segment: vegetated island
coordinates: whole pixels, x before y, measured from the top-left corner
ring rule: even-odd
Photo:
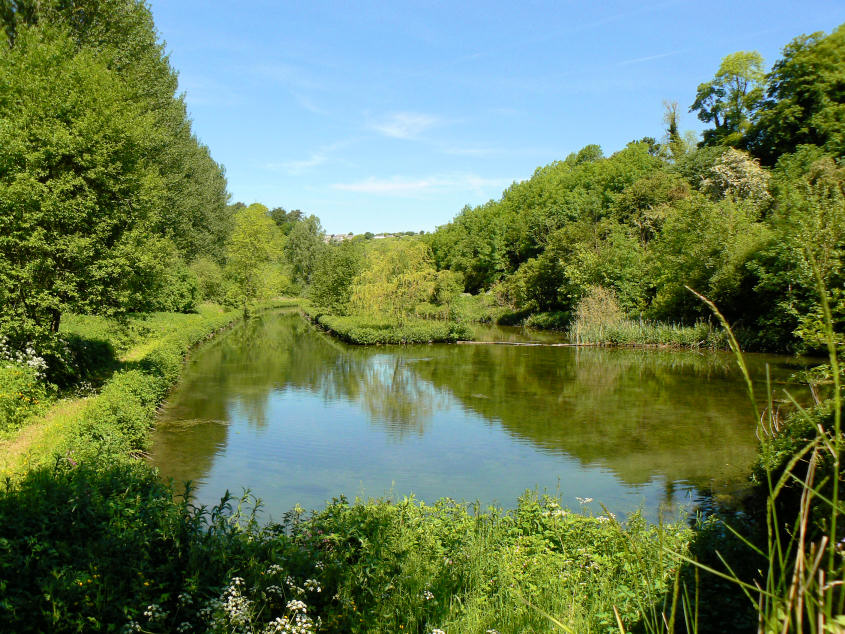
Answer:
[[[589,631],[752,631],[842,628],[843,578],[841,495],[841,352],[845,319],[842,256],[845,245],[845,189],[842,75],[845,70],[845,27],[794,39],[768,74],[756,52],[728,55],[712,80],[701,84],[692,110],[710,126],[699,145],[679,132],[677,104],[666,107],[666,139],[642,138],[609,157],[591,145],[509,187],[499,200],[465,210],[430,235],[326,237],[315,215],[228,202],[224,173],[193,134],[175,78],[144,2],[128,1],[11,3],[0,12],[8,45],[0,53],[0,236],[0,449],[6,482],[0,501],[0,626],[7,631],[478,632]],[[157,407],[178,378],[188,350],[231,322],[275,305],[283,295],[307,298],[304,310],[323,326],[360,343],[461,340],[470,321],[489,321],[566,329],[574,341],[622,344],[724,345],[760,350],[827,353],[830,361],[808,374],[824,397],[810,410],[759,412],[763,440],[745,513],[730,517],[717,511],[691,526],[577,513],[551,498],[526,494],[514,510],[480,509],[453,502],[336,501],[309,515],[295,508],[281,524],[261,525],[249,510],[251,500],[225,497],[216,509],[194,508],[188,493],[161,482],[142,459]],[[737,337],[718,329],[709,309],[687,287],[714,301]]]

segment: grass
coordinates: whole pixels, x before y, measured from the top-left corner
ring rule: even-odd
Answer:
[[[727,347],[723,336],[708,323],[700,322],[694,326],[686,326],[639,320],[624,319],[613,324],[587,324],[576,321],[569,330],[570,339],[575,343],[617,346],[646,346],[695,349],[702,348],[722,349]]]
[[[449,321],[441,321],[413,318],[401,323],[361,315],[338,316],[323,313],[316,309],[307,305],[302,307],[303,312],[310,321],[346,343],[362,345],[433,343],[451,343],[457,341],[472,339],[472,332],[466,324]]]
[[[677,561],[665,555],[669,550],[683,551],[691,533],[683,524],[654,526],[635,515],[622,525],[610,516],[591,517],[563,509],[556,499],[526,493],[515,510],[483,509],[443,499],[432,506],[413,500],[336,501],[309,516],[294,510],[279,524],[260,526],[251,513],[251,500],[225,498],[217,509],[197,509],[177,496],[140,464],[124,463],[107,467],[64,462],[51,469],[36,470],[1,498],[0,584],[4,584],[0,626],[10,631],[97,631],[123,628],[147,632],[255,632],[284,631],[283,623],[300,615],[300,632],[353,632],[417,632],[516,633],[550,631],[542,612],[563,614],[577,631],[610,631],[617,617],[634,627],[661,602],[677,573]]]
[[[596,286],[578,304],[569,332],[569,337],[574,343],[581,344],[620,346],[647,346],[681,348],[728,348],[728,342],[723,332],[715,329],[708,323],[700,322],[692,326],[688,326],[630,319],[622,311],[612,291]]]
[[[79,437],[85,421],[93,417],[103,417],[103,403],[119,403],[125,395],[118,386],[129,382],[129,378],[145,373],[140,368],[152,368],[165,373],[154,385],[156,397],[138,417],[146,422],[138,423],[143,429],[151,423],[155,407],[178,376],[183,356],[190,348],[217,331],[242,317],[240,310],[227,310],[215,304],[203,304],[195,314],[157,313],[134,315],[118,320],[94,316],[70,315],[65,321],[63,332],[96,344],[97,355],[90,362],[94,367],[84,375],[102,385],[98,395],[94,384],[88,381],[58,400],[47,403],[17,426],[6,431],[0,438],[0,478],[15,477],[37,466],[52,463],[61,451],[71,451],[74,444],[85,444]],[[265,308],[283,305],[276,302],[265,304]],[[133,449],[142,449],[142,442],[138,441]],[[127,430],[118,430],[119,436]]]
[[[699,597],[699,578],[708,603],[687,602],[682,605],[687,632],[716,631],[729,613],[739,621],[748,612],[756,624],[747,624],[748,631],[768,632],[824,634],[845,631],[845,532],[840,495],[842,475],[840,459],[843,439],[841,420],[843,404],[836,336],[825,289],[817,273],[833,386],[831,398],[806,410],[793,401],[795,411],[781,421],[769,387],[769,405],[763,412],[757,409],[753,385],[738,343],[726,320],[712,302],[692,291],[707,304],[723,325],[730,346],[745,379],[761,439],[761,451],[753,476],[753,486],[743,514],[730,517],[717,512],[697,534],[689,555],[676,555],[687,563],[685,591],[689,589],[690,570],[695,572],[695,597]],[[660,627],[649,631],[665,631]]]
[[[596,517],[563,508],[556,498],[527,493],[512,511],[461,504],[447,499],[430,505],[413,500],[337,501],[309,515],[296,508],[279,524],[261,525],[255,520],[253,499],[224,497],[215,509],[196,508],[138,459],[158,404],[179,375],[185,352],[237,316],[211,312],[175,325],[180,318],[152,317],[121,349],[120,365],[94,397],[59,400],[45,416],[5,443],[6,454],[20,457],[0,499],[0,629],[11,631],[293,631],[293,623],[302,632],[514,632],[702,632],[738,627],[743,604],[763,632],[838,632],[845,628],[840,487],[841,390],[836,346],[830,345],[834,398],[812,411],[797,410],[786,422],[777,420],[772,406],[758,415],[766,430],[757,479],[758,502],[736,523],[714,516],[691,530],[682,522],[651,525],[635,514],[622,524],[608,513]],[[748,380],[738,344],[726,327],[728,340]]]

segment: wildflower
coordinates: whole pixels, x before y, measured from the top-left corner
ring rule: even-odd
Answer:
[[[158,604],[150,604],[144,612],[144,615],[149,621],[154,622],[162,620],[167,616],[167,612],[162,609]]]
[[[287,609],[293,612],[298,612],[300,611],[304,613],[307,611],[307,607],[305,603],[301,601],[297,600],[291,600],[286,605]]]
[[[304,584],[305,589],[311,591],[319,593],[321,592],[321,588],[318,581],[314,579],[307,579]]]
[[[576,495],[576,500],[581,504],[588,504],[592,502],[593,502],[593,498],[589,497],[584,498],[578,497]]]
[[[141,628],[140,624],[133,620],[131,620],[126,624],[125,624],[122,631],[127,633],[134,632],[140,632],[142,628]]]
[[[435,628],[435,629],[432,630],[431,634],[446,634],[443,630]]]
[[[427,601],[434,599],[434,594],[428,590],[425,590],[422,594],[422,598],[426,600]]]

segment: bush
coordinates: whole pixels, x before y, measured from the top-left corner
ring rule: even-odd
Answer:
[[[193,631],[268,631],[298,617],[301,631],[350,632],[429,632],[438,627],[451,632],[505,632],[548,631],[551,623],[538,609],[564,618],[580,631],[609,631],[615,624],[614,605],[627,626],[635,625],[670,586],[676,565],[667,551],[684,552],[691,533],[681,524],[652,527],[636,515],[623,525],[610,516],[592,517],[566,511],[556,499],[527,494],[510,513],[492,507],[485,512],[444,499],[431,506],[408,498],[397,503],[384,500],[350,503],[340,498],[307,519],[298,511],[290,512],[282,523],[260,526],[248,510],[240,516],[227,495],[214,510],[199,509],[179,498],[143,463],[107,466],[101,462],[79,463],[63,460],[53,468],[37,470],[0,498],[0,586],[4,587],[0,626],[5,631],[135,631],[158,632]],[[237,508],[250,506],[245,495]]]
[[[570,338],[574,343],[626,346],[663,346],[689,348],[728,348],[727,340],[723,332],[713,329],[708,323],[699,322],[692,326],[628,319],[619,307],[613,292],[602,288],[595,288],[579,302],[569,333]]]
[[[524,325],[531,328],[549,330],[564,330],[569,327],[571,320],[571,313],[568,311],[555,311],[557,312],[536,313],[531,315],[524,321]]]

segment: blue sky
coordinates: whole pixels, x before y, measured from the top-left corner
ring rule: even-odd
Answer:
[[[588,1],[528,2],[373,2],[153,0],[150,5],[186,97],[196,134],[226,168],[232,200],[298,209],[318,215],[329,233],[430,230],[454,217],[465,204],[475,205],[497,197],[510,183],[530,177],[534,169],[595,142],[609,155],[637,137],[662,135],[662,100],[678,100],[683,114],[682,129],[701,129],[693,114],[686,114],[698,84],[712,78],[723,56],[738,50],[759,50],[770,66],[788,41],[799,34],[832,29],[845,21],[843,0],[610,2]]]

